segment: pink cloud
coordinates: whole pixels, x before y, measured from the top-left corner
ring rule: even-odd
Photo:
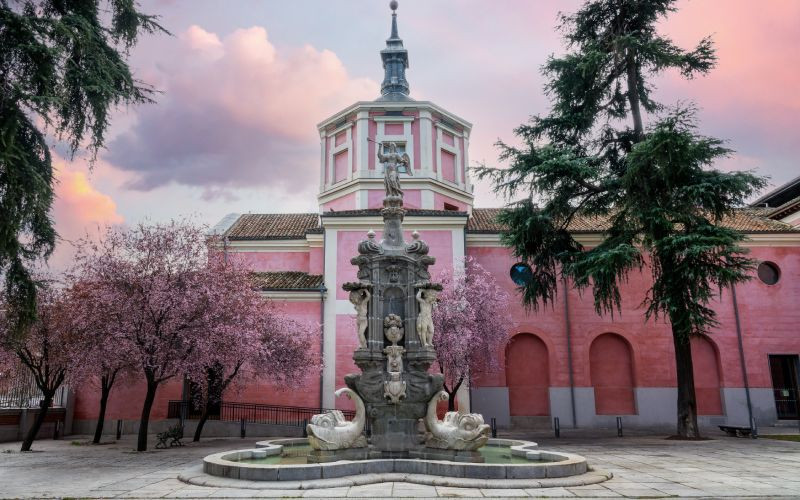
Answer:
[[[216,189],[257,185],[296,188],[316,179],[319,140],[314,125],[324,117],[358,100],[373,99],[378,95],[378,83],[368,79],[351,77],[335,53],[308,45],[278,49],[269,39],[266,29],[258,26],[234,31],[223,38],[198,26],[192,26],[179,36],[179,49],[170,60],[158,62],[163,74],[159,79],[165,92],[156,105],[140,108],[135,126],[111,142],[106,159],[118,168],[138,174],[131,187],[145,190],[172,183]]]
[[[54,157],[54,164],[56,181],[54,202],[52,212],[59,239],[54,253],[47,263],[51,269],[62,270],[68,266],[73,255],[72,242],[88,234],[95,234],[98,227],[123,223],[125,218],[117,212],[117,204],[110,196],[101,192],[93,186],[86,165],[80,161],[68,162],[59,157]]]

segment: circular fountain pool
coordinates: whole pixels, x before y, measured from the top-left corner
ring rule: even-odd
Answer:
[[[255,448],[217,453],[204,458],[202,472],[193,476],[185,474],[180,478],[193,484],[232,486],[235,479],[237,487],[266,489],[275,488],[315,488],[362,484],[386,481],[403,481],[423,484],[502,488],[558,486],[590,484],[610,479],[610,473],[591,471],[584,457],[573,454],[540,450],[536,443],[519,440],[492,439],[480,451],[485,463],[464,463],[440,460],[402,459],[343,460],[324,463],[308,463],[305,457],[310,450],[307,439],[272,439],[257,443]]]

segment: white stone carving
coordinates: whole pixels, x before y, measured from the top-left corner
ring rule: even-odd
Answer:
[[[447,412],[443,420],[438,419],[436,409],[439,401],[446,401],[450,398],[445,391],[441,391],[429,401],[426,416],[424,420],[428,433],[426,437],[426,446],[430,448],[454,450],[465,450],[474,451],[486,444],[490,436],[490,426],[484,423],[483,416],[479,414],[467,414],[456,412]]]
[[[349,298],[350,302],[355,306],[359,343],[359,347],[363,349],[367,348],[366,332],[368,325],[368,309],[371,293],[365,288],[350,291]]]
[[[313,415],[307,427],[308,440],[312,448],[316,450],[335,450],[351,448],[362,448],[367,446],[367,442],[363,432],[366,420],[366,415],[364,403],[357,393],[348,388],[341,388],[334,393],[338,398],[342,393],[354,401],[356,408],[356,415],[352,421],[347,421],[340,410],[334,410],[321,414]]]
[[[423,346],[429,347],[433,345],[434,327],[432,317],[432,312],[433,304],[437,301],[438,295],[438,291],[433,289],[419,289],[416,295],[416,299],[419,304],[419,313],[417,317],[417,333]]]
[[[393,343],[393,345],[385,347],[383,351],[387,356],[387,370],[390,380],[384,382],[384,397],[390,400],[392,403],[396,404],[401,400],[406,398],[406,382],[402,380],[403,363],[402,356],[405,352],[404,348]]]

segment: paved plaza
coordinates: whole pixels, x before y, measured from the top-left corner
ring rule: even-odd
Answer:
[[[344,497],[461,497],[466,498],[507,497],[578,497],[589,498],[612,497],[800,497],[800,443],[765,439],[756,440],[726,437],[709,432],[716,439],[702,442],[669,441],[658,435],[616,437],[604,430],[585,434],[565,432],[560,439],[537,433],[512,435],[538,441],[542,448],[585,455],[594,468],[613,472],[614,478],[604,483],[580,487],[496,490],[426,486],[399,482],[314,490],[256,490],[197,487],[178,481],[178,474],[197,467],[204,455],[225,450],[251,447],[258,438],[236,439],[210,439],[178,448],[137,453],[133,451],[135,436],[127,436],[117,443],[95,446],[72,444],[85,442],[86,438],[74,437],[59,441],[44,440],[34,443],[34,452],[19,453],[19,443],[0,443],[0,497],[184,498],[307,497],[325,498]],[[778,429],[771,432],[797,433],[790,429]]]

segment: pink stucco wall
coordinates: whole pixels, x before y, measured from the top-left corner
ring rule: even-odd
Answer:
[[[334,182],[340,182],[346,179],[348,174],[349,165],[350,159],[349,150],[345,150],[338,153],[334,156]]]
[[[442,150],[440,152],[440,163],[442,171],[442,179],[451,182],[455,182],[456,156],[448,151]]]
[[[317,407],[320,403],[319,380],[320,374],[316,372],[309,373],[304,380],[297,380],[278,384],[270,380],[268,367],[254,367],[239,384],[231,387],[224,396],[224,401],[244,401],[254,403],[266,403],[284,405]],[[111,392],[106,415],[108,421],[119,419],[138,420],[140,416],[145,393],[145,387],[139,374],[135,373],[130,380],[121,380]],[[296,302],[276,301],[275,305],[297,320],[307,324],[315,332],[320,331],[321,302]],[[183,385],[182,378],[177,377],[162,384],[158,389],[151,413],[151,421],[166,419],[169,400],[178,400],[182,399]],[[99,406],[99,390],[91,384],[85,384],[76,388],[75,420],[96,419]],[[311,348],[311,358],[320,361],[321,334],[315,335]]]
[[[639,307],[650,282],[649,275],[643,273],[631,275],[628,283],[622,287],[623,303],[622,311],[614,316],[599,317],[594,310],[590,291],[580,294],[571,288],[567,295],[569,302],[575,383],[579,387],[592,387],[590,348],[594,339],[605,333],[614,333],[625,339],[631,347],[632,376],[636,387],[674,387],[676,380],[671,331],[663,321],[643,321],[643,310]],[[789,277],[800,275],[800,247],[757,247],[752,250],[751,257],[778,263],[783,277],[776,285],[768,286],[756,279],[737,287],[746,361],[750,386],[767,388],[772,386],[767,360],[769,354],[800,353],[800,337],[797,326],[800,322],[800,310],[796,306],[800,293],[800,282]],[[555,303],[528,315],[515,299],[510,307],[517,324],[507,336],[523,331],[535,334],[547,345],[550,358],[550,378],[552,386],[569,386],[564,315],[564,293],[561,289]],[[718,354],[719,387],[743,387],[731,295],[727,290],[713,305],[721,325],[711,331],[708,340]],[[467,254],[474,257],[497,277],[500,284],[516,299],[518,295],[508,273],[514,261],[508,249],[468,247]],[[506,384],[506,372],[482,374],[476,386],[502,386]],[[714,381],[707,378],[711,360],[706,355],[700,355],[701,367],[706,365],[705,376],[701,380],[702,388],[713,388]],[[702,410],[712,415],[717,403],[713,402]],[[505,358],[504,351],[497,355]]]
[[[434,209],[439,210],[444,210],[445,203],[457,207],[459,211],[467,211],[468,207],[466,203],[457,200],[440,194],[434,191]]]
[[[332,209],[335,211],[350,210],[354,210],[356,207],[356,193],[348,193],[350,194],[343,195],[328,202],[322,205],[322,212],[330,211]]]
[[[259,272],[272,271],[296,271],[309,272],[309,252],[229,252],[230,258],[235,259],[251,270]]]

